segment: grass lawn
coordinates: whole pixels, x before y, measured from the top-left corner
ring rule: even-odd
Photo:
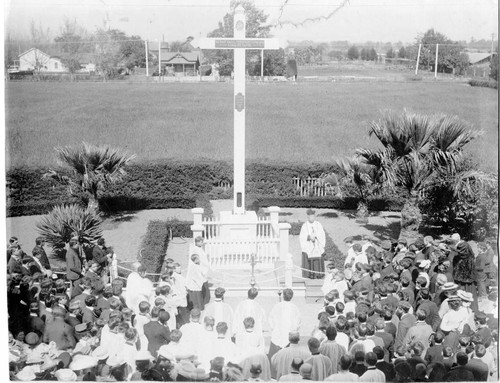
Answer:
[[[232,159],[233,140],[232,84],[226,83],[77,83],[9,82],[6,86],[6,136],[7,166],[34,165],[54,166],[54,146],[74,145],[84,141],[95,144],[108,144],[135,153],[140,161],[162,158],[193,159],[197,158]],[[470,145],[470,150],[486,170],[496,170],[498,158],[498,99],[496,90],[448,82],[425,83],[420,82],[340,82],[300,83],[247,84],[247,129],[246,138],[247,158],[263,160],[327,162],[334,157],[351,155],[357,147],[373,147],[377,142],[367,134],[370,121],[380,118],[379,110],[408,108],[417,112],[455,114],[473,124],[475,128],[484,130],[485,134]]]

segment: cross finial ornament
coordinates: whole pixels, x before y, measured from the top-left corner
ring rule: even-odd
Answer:
[[[246,107],[245,88],[246,82],[245,71],[245,53],[246,49],[279,49],[280,43],[278,39],[256,38],[246,38],[246,22],[245,11],[241,4],[234,10],[234,25],[233,30],[234,34],[234,38],[209,38],[201,39],[200,44],[201,49],[234,49],[234,171],[234,175],[233,214],[245,214],[245,113]]]

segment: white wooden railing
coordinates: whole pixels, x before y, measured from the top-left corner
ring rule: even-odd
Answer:
[[[197,208],[192,210],[194,215],[193,237],[201,235],[205,240],[205,251],[209,257],[211,265],[214,269],[245,269],[249,268],[253,256],[259,268],[274,268],[276,261],[285,260],[288,254],[288,233],[291,226],[287,223],[279,223],[279,207],[269,207],[270,216],[264,217],[258,217],[257,221],[225,222],[219,218],[212,218],[202,217],[203,209]],[[234,228],[239,226],[245,227],[245,235],[241,238],[232,238],[224,233],[228,234],[228,227]]]
[[[309,196],[320,197],[330,195],[338,195],[340,192],[339,188],[328,184],[321,183],[319,178],[315,177],[299,178],[301,177],[293,177],[292,181],[298,195],[303,196]]]

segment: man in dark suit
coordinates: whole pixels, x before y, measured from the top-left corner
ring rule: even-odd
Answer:
[[[488,365],[480,359],[486,354],[486,350],[485,346],[481,344],[477,344],[471,358],[465,366],[466,369],[472,372],[474,376],[474,380],[479,381],[488,381],[489,372]]]
[[[38,237],[35,241],[35,246],[32,251],[32,255],[38,259],[43,267],[47,270],[51,270],[51,266],[46,253],[43,247],[44,243],[45,243],[42,237]]]
[[[384,344],[383,351],[384,349],[385,356],[384,360],[389,361],[390,359],[390,352],[392,352],[392,349],[394,341],[394,336],[391,334],[385,331],[385,326],[386,326],[385,322],[383,318],[379,318],[376,322],[376,329],[375,336],[377,336],[383,340]]]
[[[471,382],[475,380],[473,373],[465,367],[468,362],[468,356],[464,352],[460,352],[456,354],[457,362],[457,366],[452,368],[446,376],[444,381],[453,382],[451,381],[462,382]]]
[[[385,376],[386,380],[386,382],[391,382],[394,380],[395,376],[395,371],[394,364],[384,360],[384,350],[377,346],[373,349],[373,352],[377,355],[377,359],[376,368],[383,372]]]
[[[151,311],[151,321],[144,325],[144,333],[148,340],[148,349],[155,358],[156,358],[158,349],[163,345],[170,343],[170,331],[167,325],[167,321],[171,318],[170,317],[169,313],[155,306]]]
[[[394,349],[397,350],[404,344],[404,339],[408,330],[412,327],[415,326],[417,321],[415,315],[408,313],[411,307],[410,303],[406,301],[402,301],[396,310],[396,314],[400,319],[398,326],[398,330],[397,331],[395,340]]]
[[[43,336],[43,342],[47,344],[53,341],[56,343],[58,350],[63,350],[72,349],[76,346],[76,341],[74,337],[74,330],[68,323],[64,322],[65,313],[64,309],[56,306],[52,311],[53,320],[45,325],[45,328]]]
[[[37,334],[40,338],[42,336],[44,331],[45,325],[44,321],[40,318],[39,313],[39,304],[36,302],[32,302],[30,305],[30,316],[28,320],[28,324],[27,328],[25,332],[28,333],[33,332]]]
[[[397,332],[397,327],[392,321],[393,313],[390,309],[386,309],[384,312],[384,321],[385,325],[384,330],[387,333],[392,335],[394,339],[395,339]]]
[[[83,277],[82,269],[83,263],[79,253],[79,248],[78,237],[72,237],[69,243],[69,246],[66,253],[66,258],[67,278],[71,283],[72,288],[71,291],[71,298],[73,298],[77,295],[81,293],[78,284],[79,280]]]
[[[428,366],[430,367],[437,363],[444,363],[443,351],[443,347],[442,343],[444,339],[444,334],[440,331],[434,334],[434,339],[433,344],[427,350],[425,356],[425,360]]]
[[[104,237],[103,239],[102,237],[97,240],[97,245],[93,248],[92,253],[92,261],[100,266],[96,270],[97,274],[100,275],[104,283],[107,284],[107,272],[108,274],[107,267],[107,254]]]

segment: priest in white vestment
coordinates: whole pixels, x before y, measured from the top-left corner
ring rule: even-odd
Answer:
[[[234,312],[232,308],[229,304],[224,302],[225,289],[221,287],[217,287],[214,292],[215,298],[212,302],[205,306],[205,310],[203,313],[203,317],[210,316],[214,318],[216,326],[220,322],[225,322],[228,327],[227,333],[232,335],[232,327]]]
[[[299,237],[302,254],[302,269],[303,267],[302,275],[304,278],[317,279],[323,278],[324,274],[324,258],[326,238],[322,224],[315,220],[315,211],[311,209],[306,210],[307,217],[307,221],[302,225]]]
[[[258,294],[258,290],[253,287],[249,289],[247,294],[248,298],[240,302],[234,312],[233,329],[232,327],[233,334],[244,332],[245,330],[243,322],[246,318],[251,317],[255,320],[254,330],[252,330],[260,335],[262,335],[264,325],[266,318],[265,310],[262,307],[255,299]]]
[[[143,301],[149,302],[151,297],[153,293],[153,285],[151,281],[146,277],[146,267],[138,263],[132,264],[136,271],[129,274],[127,281],[125,298],[127,306],[134,311],[135,314],[139,314],[139,303]]]

